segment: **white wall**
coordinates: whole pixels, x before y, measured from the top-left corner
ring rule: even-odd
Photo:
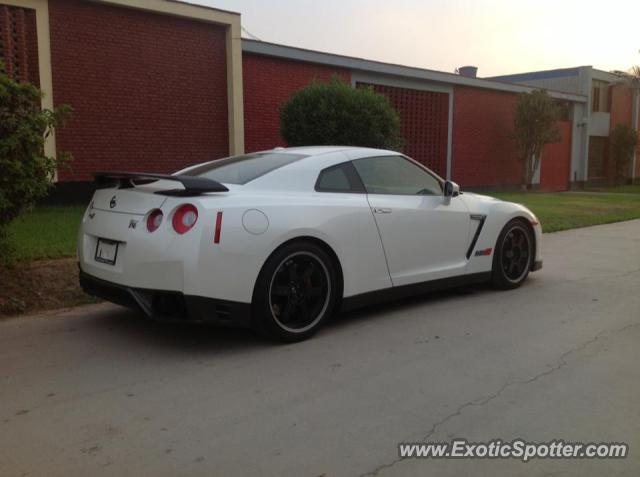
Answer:
[[[610,113],[604,112],[591,112],[589,122],[589,135],[594,136],[609,137],[610,121]]]

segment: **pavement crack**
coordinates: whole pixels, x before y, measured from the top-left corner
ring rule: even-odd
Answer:
[[[567,359],[570,356],[583,350],[596,342],[605,334],[611,335],[623,332],[636,327],[640,327],[640,323],[633,323],[623,327],[611,330],[601,330],[592,338],[562,353],[554,366],[527,379],[507,382],[495,392],[485,396],[474,399],[464,403],[457,407],[455,411],[445,416],[441,419],[433,424],[427,433],[422,437],[421,442],[425,442],[441,427],[454,418],[461,415],[467,408],[474,407],[481,407],[496,399],[508,389],[513,387],[531,384],[562,369],[568,364]],[[373,477],[378,475],[382,471],[390,468],[394,466],[398,463],[406,459],[398,457],[392,461],[380,465],[372,470],[359,475],[362,477]]]

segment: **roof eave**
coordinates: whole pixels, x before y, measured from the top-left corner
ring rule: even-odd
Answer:
[[[452,85],[467,86],[515,93],[530,92],[539,88],[493,80],[466,77],[455,74],[420,68],[394,64],[334,54],[254,40],[242,39],[242,46],[243,52],[287,59],[311,63],[328,65],[353,70],[414,79]],[[554,98],[576,102],[586,102],[586,96],[577,94],[548,90],[549,94]]]

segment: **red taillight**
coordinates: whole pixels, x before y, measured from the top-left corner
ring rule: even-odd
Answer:
[[[177,209],[174,214],[172,222],[174,230],[179,234],[183,234],[187,232],[194,226],[196,222],[198,217],[198,213],[197,209],[194,205],[190,204],[184,204]]]
[[[215,227],[214,239],[214,243],[217,244],[220,242],[221,229],[222,223],[222,217],[223,213],[221,212],[217,212]]]
[[[153,232],[158,229],[162,222],[163,218],[163,212],[159,209],[155,209],[148,215],[146,224],[149,232]]]

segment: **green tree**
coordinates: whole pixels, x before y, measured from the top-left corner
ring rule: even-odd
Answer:
[[[609,136],[610,150],[610,156],[613,162],[615,169],[615,180],[616,184],[624,184],[629,176],[631,162],[633,157],[634,151],[638,143],[638,136],[636,131],[630,126],[623,124],[617,124],[611,131]]]
[[[60,106],[52,110],[41,109],[41,91],[32,84],[13,80],[6,73],[4,66],[0,61],[0,263],[6,263],[10,260],[7,242],[7,225],[23,212],[33,206],[37,200],[46,196],[52,184],[52,178],[57,168],[70,158],[67,154],[59,153],[56,158],[47,156],[44,151],[45,139],[52,134],[54,128],[62,124],[71,109],[69,106]]]
[[[524,190],[530,187],[533,177],[540,164],[542,150],[547,143],[558,142],[561,138],[557,123],[559,116],[559,107],[548,94],[545,90],[535,90],[530,93],[520,93],[516,105],[512,138],[515,142],[522,165],[522,186]]]
[[[281,134],[286,143],[291,146],[318,145],[337,145],[358,146],[389,149],[399,149],[402,144],[399,115],[392,107],[387,97],[374,91],[372,87],[354,88],[334,75],[329,83],[314,81],[304,88],[296,92],[281,107]]]

